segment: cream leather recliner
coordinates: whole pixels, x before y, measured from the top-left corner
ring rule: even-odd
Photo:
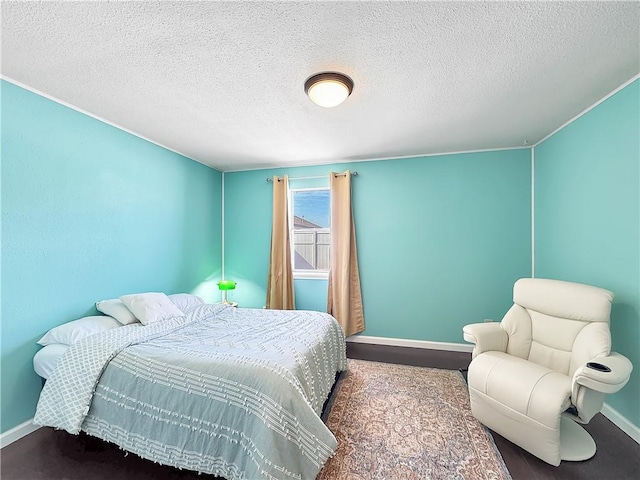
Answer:
[[[468,372],[468,381],[472,413],[483,424],[551,465],[558,466],[562,460],[584,460],[592,457],[596,450],[595,441],[578,423],[587,423],[602,407],[605,394],[617,392],[626,384],[633,367],[626,357],[611,351],[611,339],[609,327],[612,292],[587,285],[545,279],[520,279],[514,284],[513,304],[500,323],[482,323],[463,327],[464,339],[475,344]]]

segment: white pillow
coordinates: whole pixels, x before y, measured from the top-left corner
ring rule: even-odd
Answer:
[[[109,316],[104,316],[90,316],[81,318],[77,320],[65,323],[48,331],[37,343],[43,346],[56,343],[59,344],[71,345],[93,334],[116,328],[122,325],[113,318]]]
[[[192,309],[196,307],[205,303],[203,299],[193,294],[182,293],[180,294],[174,294],[168,295],[168,297],[174,305],[184,313],[186,313]]]
[[[119,297],[126,306],[144,326],[152,323],[177,316],[182,316],[183,312],[174,305],[168,297],[163,293],[152,292],[148,293],[126,295]]]
[[[125,305],[120,299],[111,299],[97,302],[96,305],[97,310],[116,319],[121,324],[125,325],[137,322],[138,320],[130,310]]]

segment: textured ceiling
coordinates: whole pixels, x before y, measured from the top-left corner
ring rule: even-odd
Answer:
[[[533,144],[640,72],[640,2],[127,2],[2,2],[2,75],[223,171],[522,146],[524,141]],[[346,73],[356,82],[353,94],[343,105],[327,110],[312,104],[302,91],[306,77],[328,69]]]

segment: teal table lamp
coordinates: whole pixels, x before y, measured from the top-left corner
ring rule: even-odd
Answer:
[[[235,289],[237,284],[235,281],[229,280],[223,280],[217,283],[219,288],[223,293],[223,302],[221,303],[228,304],[232,302],[228,302],[227,297],[227,291],[229,290],[233,290]]]

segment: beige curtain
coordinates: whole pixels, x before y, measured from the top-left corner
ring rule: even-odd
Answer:
[[[333,315],[343,327],[346,337],[361,332],[365,329],[364,315],[357,257],[356,240],[351,201],[351,172],[347,171],[343,174],[331,172],[330,177],[331,213],[331,256],[328,289],[328,299],[327,312]]]
[[[266,307],[270,309],[295,309],[292,267],[291,262],[288,205],[288,178],[285,174],[284,178],[273,176],[273,206],[271,248],[268,277]]]

